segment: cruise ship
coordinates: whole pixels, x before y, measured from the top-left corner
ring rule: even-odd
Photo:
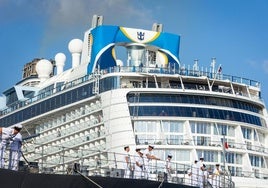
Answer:
[[[123,165],[122,161],[125,145],[129,146],[133,155],[136,148],[145,149],[150,145],[154,146],[154,155],[162,159],[158,161],[152,161],[151,179],[158,178],[168,155],[172,155],[173,171],[171,182],[179,182],[183,184],[191,184],[187,172],[195,160],[204,157],[207,169],[213,169],[215,164],[219,163],[224,172],[227,181],[234,187],[265,187],[268,183],[268,127],[268,117],[266,108],[261,96],[261,86],[259,82],[254,80],[223,74],[222,66],[216,64],[216,58],[212,58],[207,68],[200,67],[197,60],[193,61],[192,65],[186,65],[179,60],[180,35],[163,32],[162,24],[155,23],[150,30],[104,25],[102,16],[94,15],[91,28],[84,33],[84,40],[74,39],[70,41],[68,47],[72,58],[66,62],[66,55],[58,52],[53,59],[35,59],[24,66],[22,79],[4,92],[0,99],[0,125],[6,128],[20,122],[23,126],[22,133],[24,139],[23,160],[37,166],[37,173],[61,174],[72,173],[72,164],[80,164],[81,172],[88,176],[100,175],[117,176],[123,177]],[[70,63],[71,68],[65,69],[66,63]]]

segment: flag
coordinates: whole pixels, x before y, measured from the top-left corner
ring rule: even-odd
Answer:
[[[222,72],[222,68],[221,65],[218,69],[218,73],[221,73]]]
[[[225,151],[228,151],[229,147],[228,142],[224,142],[224,147]]]
[[[229,147],[227,142],[225,142],[224,145],[225,149],[228,149]]]

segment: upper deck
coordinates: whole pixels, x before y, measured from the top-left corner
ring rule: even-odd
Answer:
[[[215,69],[215,58],[212,59],[210,70],[198,69],[197,60],[192,68],[183,66],[179,60],[179,54],[180,36],[170,33],[162,32],[162,27],[155,27],[151,30],[148,30],[102,25],[102,17],[98,16],[92,19],[95,24],[92,28],[85,32],[84,41],[77,39],[71,40],[68,46],[73,58],[72,61],[72,68],[64,71],[63,70],[66,58],[64,54],[58,53],[55,57],[55,61],[40,60],[32,62],[26,70],[37,70],[33,73],[25,74],[31,76],[26,77],[16,85],[5,92],[5,96],[0,99],[5,101],[6,106],[0,103],[0,122],[5,122],[2,126],[8,126],[25,120],[29,118],[26,112],[18,116],[4,120],[2,119],[8,116],[27,108],[47,99],[59,96],[63,93],[66,93],[65,99],[61,99],[60,105],[56,100],[45,107],[40,106],[42,112],[50,110],[76,102],[84,97],[84,93],[79,93],[68,96],[67,93],[79,87],[90,83],[90,91],[88,91],[86,96],[90,97],[106,91],[115,89],[150,88],[156,88],[160,91],[164,89],[166,90],[209,95],[216,95],[220,97],[239,99],[258,106],[262,111],[265,107],[261,97],[260,83],[257,81],[230,75],[222,74],[221,65],[217,71]],[[125,50],[126,57],[121,57],[122,50]],[[57,75],[52,71],[55,67],[57,70]]]
[[[260,104],[263,102],[260,93],[260,83],[257,81],[235,76],[218,73],[214,73],[203,71],[198,71],[185,68],[177,69],[163,68],[141,67],[137,66],[127,67],[116,66],[93,73],[63,84],[59,87],[56,81],[54,84],[40,90],[37,95],[23,101],[18,101],[10,105],[5,109],[0,112],[0,116],[5,116],[13,112],[37,102],[53,96],[89,82],[95,83],[103,78],[116,75],[121,76],[121,83],[116,87],[121,88],[136,88],[134,87],[150,88],[154,87],[159,89],[163,88],[178,89],[182,89],[183,91],[192,90],[217,94],[220,94],[240,96],[246,99],[251,100]],[[100,88],[96,88],[97,83],[91,92],[97,94]],[[147,85],[142,83],[146,81],[146,78],[150,78],[147,81]],[[104,88],[105,91],[116,88]],[[148,82],[155,82],[152,84],[148,84]]]

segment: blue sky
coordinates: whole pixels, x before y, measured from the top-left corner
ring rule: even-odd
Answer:
[[[235,75],[256,80],[261,82],[262,92],[262,96],[268,105],[268,10],[268,1],[264,0],[170,0],[0,0],[0,55],[1,59],[0,82],[0,92],[4,91],[12,86],[22,78],[22,73],[23,65],[31,61],[35,58],[39,58],[54,59],[55,53],[61,52],[65,53],[67,57],[67,68],[71,66],[70,55],[68,51],[68,44],[71,39],[76,38],[83,39],[84,31],[88,29],[91,25],[91,19],[94,14],[104,15],[104,24],[151,29],[153,22],[162,23],[164,31],[178,34],[181,36],[180,57],[182,64],[193,65],[195,59],[199,59],[199,66],[210,67],[211,57],[216,57],[217,65],[221,64],[223,69],[224,74]]]

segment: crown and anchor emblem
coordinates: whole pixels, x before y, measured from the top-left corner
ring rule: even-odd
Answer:
[[[137,39],[140,40],[144,40],[144,38],[145,32],[137,32]]]

